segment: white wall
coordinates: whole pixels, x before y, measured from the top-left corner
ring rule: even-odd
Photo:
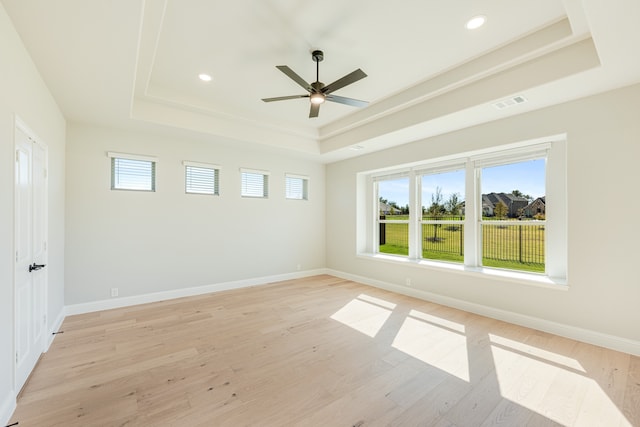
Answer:
[[[637,224],[637,214],[640,210],[638,187],[640,183],[640,84],[592,97],[478,126],[353,159],[332,164],[327,167],[327,268],[403,287],[407,276],[412,279],[412,289],[506,311],[640,342],[640,309],[640,281],[637,266],[639,256],[640,228]],[[568,269],[569,291],[562,291],[441,270],[385,263],[376,260],[356,257],[356,173],[363,171],[563,133],[567,133],[568,237]]]
[[[64,267],[64,189],[65,123],[64,118],[30,58],[3,7],[0,2],[0,100],[0,326],[0,404],[0,423],[6,418],[7,405],[15,403],[13,386],[14,334],[14,223],[14,118],[17,114],[48,148],[49,160],[49,201],[48,272],[49,282],[48,297],[49,331],[62,313],[63,307]]]
[[[154,133],[126,131],[78,124],[68,126],[67,156],[66,305],[110,299],[110,288],[119,287],[119,297],[125,297],[295,272],[299,264],[302,271],[323,268],[325,264],[325,216],[324,165],[310,161],[236,142],[210,138],[188,139]],[[107,151],[149,155],[158,157],[156,192],[110,191],[110,162]],[[183,159],[220,165],[220,197],[185,194]],[[269,199],[240,198],[240,167],[270,171]],[[310,180],[309,201],[285,200],[284,173],[307,175]]]

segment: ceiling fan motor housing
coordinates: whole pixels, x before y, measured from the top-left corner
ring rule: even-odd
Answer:
[[[313,61],[318,62],[322,61],[324,58],[324,56],[323,51],[319,50],[314,50],[312,53],[312,57]]]

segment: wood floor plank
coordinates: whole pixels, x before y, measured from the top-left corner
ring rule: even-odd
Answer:
[[[11,421],[23,426],[356,426],[433,426],[437,427],[555,425],[640,425],[640,358],[404,296],[327,275],[323,275],[248,288],[67,317],[49,352],[43,356],[21,395]]]

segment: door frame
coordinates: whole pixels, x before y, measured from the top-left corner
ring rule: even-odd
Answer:
[[[17,248],[17,225],[18,227],[17,214],[18,208],[15,175],[15,164],[16,166],[15,154],[18,148],[17,139],[17,132],[21,131],[35,144],[43,151],[45,174],[43,193],[43,233],[45,237],[45,250],[44,263],[48,264],[49,243],[48,222],[49,217],[48,213],[48,184],[49,168],[48,147],[26,123],[16,114],[14,114],[13,151],[14,151],[13,170],[14,184],[13,188],[14,194],[14,213],[13,254],[16,254]],[[17,361],[18,331],[19,326],[18,317],[18,303],[17,286],[16,263],[14,260],[13,265],[13,332],[14,336],[13,343],[13,387],[16,395],[20,392],[17,382],[18,378],[17,371],[18,365]],[[46,351],[49,341],[47,337],[49,329],[48,302],[48,267],[42,271],[44,281],[43,292],[43,315],[45,320],[43,333],[44,335],[41,340],[41,345],[39,349],[41,355]],[[33,214],[32,216],[32,227],[33,225]]]

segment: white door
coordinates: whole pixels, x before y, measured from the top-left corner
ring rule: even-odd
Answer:
[[[47,253],[46,242],[46,153],[43,147],[30,138],[22,129],[16,126],[15,203],[16,208],[15,225],[16,263],[15,268],[15,347],[16,352],[15,385],[17,390],[21,389],[45,348],[46,340],[46,293],[47,275],[45,266]]]

